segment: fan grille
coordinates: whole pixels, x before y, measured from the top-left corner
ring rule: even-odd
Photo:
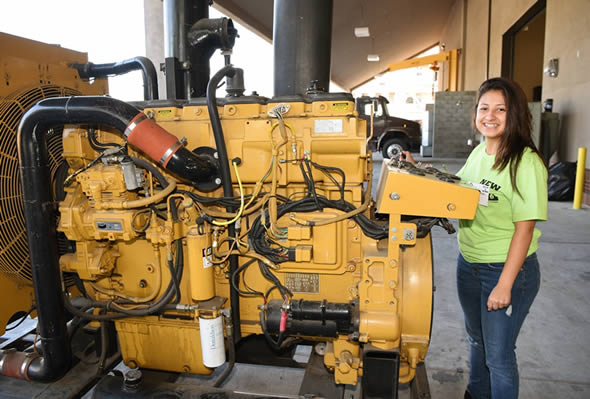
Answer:
[[[0,99],[0,271],[21,283],[31,284],[32,279],[31,268],[24,216],[22,193],[17,148],[17,136],[18,126],[24,113],[39,101],[46,98],[79,95],[77,90],[53,85],[46,85],[19,90],[4,98]],[[62,161],[62,127],[48,132],[47,141],[49,163],[52,180],[55,173]]]

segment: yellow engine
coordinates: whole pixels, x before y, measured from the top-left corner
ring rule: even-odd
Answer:
[[[325,365],[333,371],[336,384],[354,384],[374,359],[400,357],[399,381],[411,381],[417,364],[424,360],[430,339],[432,300],[432,254],[429,227],[445,218],[473,218],[479,193],[458,183],[451,175],[394,161],[386,162],[382,169],[375,205],[371,198],[372,162],[366,151],[365,124],[355,116],[353,99],[347,95],[324,94],[291,102],[275,102],[258,98],[229,98],[217,107],[231,169],[233,196],[224,196],[219,177],[213,176],[205,190],[160,167],[143,152],[125,142],[117,131],[74,128],[64,129],[63,154],[70,166],[65,199],[59,205],[59,230],[75,243],[76,252],[63,255],[58,262],[62,271],[75,273],[83,284],[88,303],[113,316],[124,361],[128,366],[203,374],[224,363],[226,345],[234,345],[234,329],[243,337],[263,333],[274,348],[288,346],[298,336],[321,344]],[[212,125],[206,104],[187,104],[183,106],[147,106],[143,111],[149,121],[171,133],[188,151],[218,159]],[[239,296],[239,314],[229,312],[231,295]],[[231,267],[231,258],[237,259],[237,267]],[[377,221],[375,211],[385,216]]]

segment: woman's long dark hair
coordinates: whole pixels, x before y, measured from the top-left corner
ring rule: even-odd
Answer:
[[[482,96],[488,91],[495,90],[502,92],[507,110],[505,132],[500,138],[500,143],[497,152],[493,168],[500,172],[509,165],[511,184],[513,189],[518,195],[522,197],[516,183],[516,175],[518,167],[527,146],[543,160],[542,156],[536,147],[532,139],[532,119],[525,93],[517,83],[511,80],[499,77],[484,81],[478,90],[474,116],[474,126],[477,112],[477,107]]]

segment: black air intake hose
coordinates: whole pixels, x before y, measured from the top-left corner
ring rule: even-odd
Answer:
[[[234,75],[236,70],[231,64],[225,66],[218,71],[210,80],[207,87],[207,105],[214,137],[218,154],[224,197],[233,197],[233,188],[231,178],[230,166],[223,132],[217,107],[217,103],[216,94],[217,86],[224,77]],[[241,338],[241,327],[239,295],[235,288],[230,287],[230,304],[232,313],[234,342],[237,344]],[[231,255],[229,259],[229,276],[238,269],[238,260],[237,255]],[[232,238],[236,237],[235,224],[231,223],[228,227],[228,236]],[[236,210],[230,206],[225,209],[230,213]]]
[[[167,143],[172,136],[149,119],[139,121],[142,113],[134,107],[122,101],[107,97],[71,97],[67,98],[51,98],[40,101],[24,115],[19,126],[18,137],[18,148],[20,168],[23,189],[24,211],[29,245],[34,287],[37,304],[39,330],[43,356],[29,357],[21,352],[0,352],[0,373],[14,377],[40,381],[57,380],[69,370],[71,358],[62,297],[55,225],[53,215],[55,208],[51,194],[51,186],[46,137],[46,133],[50,127],[57,125],[72,124],[94,124],[110,126],[130,136],[137,137],[137,142],[142,144],[141,132],[148,130],[150,136]],[[182,151],[174,162],[183,172],[182,163],[205,163],[209,162],[188,151]],[[172,154],[166,158],[162,156],[156,160],[169,167],[173,161]],[[147,153],[155,151],[155,146],[144,150]]]
[[[237,35],[237,31],[234,27],[232,20],[227,18],[209,19],[205,18],[196,22],[188,31],[188,40],[190,45],[201,50],[206,57],[211,58],[216,49],[229,50],[233,48]]]
[[[91,63],[83,64],[73,63],[70,66],[78,70],[80,77],[84,79],[105,77],[113,75],[119,75],[138,70],[142,72],[144,91],[144,101],[158,99],[158,87],[156,70],[152,62],[146,57],[139,56],[133,58],[114,63],[97,64]]]

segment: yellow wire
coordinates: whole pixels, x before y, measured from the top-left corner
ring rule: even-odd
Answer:
[[[244,193],[242,183],[240,179],[239,172],[238,173],[237,163],[234,161],[232,161],[232,165],[233,165],[239,187],[240,195],[240,199],[241,203],[239,212],[237,213],[235,217],[228,221],[218,222],[219,221],[215,221],[211,222],[215,225],[220,226],[230,225],[229,224],[233,223],[238,220],[241,216],[244,209]]]
[[[295,134],[293,126],[283,121],[284,125],[287,127],[288,127],[292,134],[293,139],[296,139],[296,134]],[[272,141],[272,134],[275,128],[281,124],[278,122],[276,122],[271,125],[271,127],[269,133],[271,139]],[[281,133],[281,135],[284,141],[281,145],[287,142],[288,140],[288,138],[283,136]]]

